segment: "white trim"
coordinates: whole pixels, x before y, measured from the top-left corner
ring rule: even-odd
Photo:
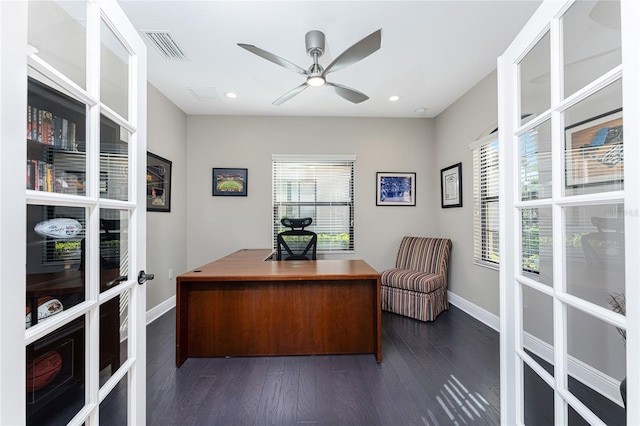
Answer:
[[[489,144],[493,142],[497,139],[498,139],[498,134],[496,133],[492,133],[475,141],[469,144],[469,149],[472,150]]]
[[[272,154],[272,161],[287,162],[295,162],[299,161],[310,162],[322,162],[345,161],[356,161],[356,155],[348,155],[330,154],[326,155],[318,154]]]
[[[626,347],[627,401],[640,401],[640,365],[637,361],[637,355],[640,351],[640,289],[638,285],[640,274],[637,261],[640,257],[640,191],[640,143],[640,125],[637,119],[640,114],[640,58],[639,52],[640,28],[638,24],[640,16],[640,2],[633,0],[621,0],[622,38],[622,56],[624,64],[623,108],[626,117],[631,118],[626,121],[624,130],[627,139],[636,142],[625,145],[625,162],[633,167],[625,167],[625,251],[626,311]],[[627,406],[627,425],[640,424],[640,404],[634,403]]]
[[[169,298],[163,302],[157,305],[146,312],[146,324],[147,326],[160,317],[172,309],[176,306],[176,296],[174,295]]]
[[[568,368],[569,375],[591,388],[618,405],[623,406],[619,391],[620,382],[613,378],[572,356],[567,356]],[[447,296],[451,304],[462,310],[476,319],[494,330],[499,332],[499,317],[487,311],[475,304],[449,291]],[[547,362],[553,365],[553,346],[530,334],[524,331],[524,347]]]
[[[500,269],[499,264],[486,261],[482,261],[474,258],[473,263],[474,265],[490,269],[497,271]]]
[[[448,290],[447,295],[449,302],[473,317],[496,331],[500,332],[500,320],[498,316],[459,296],[449,291]]]
[[[620,382],[587,364],[572,356],[567,355],[567,364],[568,374],[600,394],[622,407],[623,405],[619,390]],[[553,364],[554,351],[552,345],[528,333],[524,332],[524,347],[547,362]]]
[[[28,20],[27,2],[10,2],[0,1],[0,191],[2,195],[0,202],[0,298],[2,305],[0,312],[0,405],[0,424],[26,424],[25,400],[26,388],[26,352],[24,348],[24,320],[26,245],[26,224],[25,185],[16,185],[25,171],[26,151],[18,141],[24,140],[25,113],[27,106],[27,70],[25,50],[27,39],[27,31],[24,24]]]

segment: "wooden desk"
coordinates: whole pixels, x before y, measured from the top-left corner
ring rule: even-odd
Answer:
[[[177,277],[176,363],[178,367],[189,357],[296,355],[374,353],[378,361],[382,361],[381,330],[380,274],[362,260],[274,261],[264,261],[271,254],[271,250],[242,250]]]

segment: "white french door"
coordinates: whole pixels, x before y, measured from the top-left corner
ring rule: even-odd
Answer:
[[[1,90],[0,211],[1,249],[0,316],[0,424],[145,424],[146,345],[145,340],[146,285],[138,285],[138,272],[146,268],[146,184],[146,47],[115,0],[79,1],[0,2]]]
[[[640,31],[640,8],[635,0],[567,1],[544,1],[498,62],[501,207],[500,245],[501,259],[501,418],[503,424],[607,424],[611,411],[601,410],[587,394],[600,395],[621,407],[617,411],[625,416],[619,383],[627,381],[627,401],[640,401],[640,368],[636,360],[640,344],[640,272],[637,267],[640,256],[640,131]],[[627,424],[640,424],[640,406],[631,402],[626,411]]]

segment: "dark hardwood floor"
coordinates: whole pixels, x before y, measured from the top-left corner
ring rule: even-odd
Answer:
[[[306,425],[445,425],[454,424],[499,425],[499,337],[497,333],[453,306],[431,323],[424,323],[389,313],[383,312],[383,364],[378,364],[373,355],[310,356],[213,358],[190,358],[179,369],[175,369],[175,311],[170,312],[148,326],[148,348],[147,419],[149,425]]]
[[[148,325],[147,344],[147,425],[362,425],[370,426],[423,425],[500,425],[499,366],[499,334],[454,306],[433,321],[428,324],[383,311],[383,362],[378,365],[374,355],[201,358],[190,358],[179,368],[175,368],[175,309]],[[525,371],[525,425],[553,425],[553,393],[528,367]],[[607,425],[625,425],[625,410],[572,379],[571,388]],[[127,386],[124,379],[101,405],[101,425],[126,425]],[[586,423],[571,411],[568,423],[573,426]]]

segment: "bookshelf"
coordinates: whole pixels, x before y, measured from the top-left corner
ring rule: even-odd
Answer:
[[[63,311],[67,311],[86,300],[85,245],[88,212],[86,208],[45,201],[27,204],[27,239],[25,316],[25,329],[29,329]],[[48,192],[81,197],[89,195],[86,188],[87,174],[87,105],[29,76],[26,118],[26,189],[41,199],[48,199]],[[27,392],[27,424],[43,424],[50,420],[50,413],[60,406],[67,407],[67,412],[78,411],[84,405],[86,334],[86,321],[81,317],[62,326],[51,333],[26,346]],[[120,127],[102,115],[100,122],[100,141],[89,149],[99,149],[100,167],[100,198],[127,199],[126,173],[128,169],[127,142],[120,140]],[[120,229],[124,224],[109,210],[101,208],[99,237],[100,273],[100,292],[108,290],[120,278]],[[113,372],[120,368],[122,352],[120,330],[120,296],[116,296],[100,305],[99,370]],[[63,366],[46,385],[36,385],[34,373],[53,352]],[[62,413],[57,419],[64,424],[68,419]]]
[[[38,191],[67,193],[77,195],[85,195],[84,183],[86,172],[86,109],[83,104],[31,78],[28,83],[28,100],[26,126],[27,156],[26,173],[26,189]]]

